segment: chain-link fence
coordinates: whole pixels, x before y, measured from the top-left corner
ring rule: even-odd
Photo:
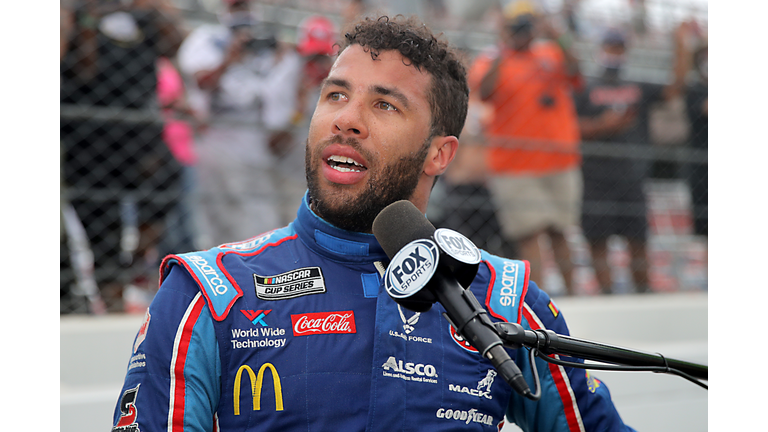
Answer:
[[[223,19],[221,2],[197,0],[167,2],[134,2],[130,8],[117,1],[62,2],[61,101],[61,313],[142,312],[156,291],[161,257],[238,240],[290,222],[303,192],[303,146],[314,93],[306,83],[316,81],[326,64],[315,54],[293,52],[277,62],[262,53],[299,43],[307,17],[323,14],[339,30],[355,12],[356,3],[385,11],[417,13],[467,53],[469,67],[496,38],[492,6],[483,14],[456,13],[456,2],[265,1],[251,4],[258,21],[249,29],[254,58],[249,71],[259,76],[262,84],[250,86],[216,68],[228,54],[216,27]],[[495,175],[486,165],[487,153],[496,147],[520,146],[514,139],[495,139],[488,122],[462,136],[462,147],[453,168],[436,184],[428,215],[436,225],[457,229],[491,252],[540,262],[542,287],[554,294],[563,292],[568,277],[576,294],[590,294],[601,290],[592,237],[600,239],[614,292],[631,292],[639,285],[632,279],[633,240],[610,221],[640,220],[647,265],[648,290],[706,289],[706,122],[706,109],[696,116],[692,109],[706,103],[706,86],[693,71],[675,98],[660,98],[675,66],[674,27],[656,28],[629,42],[624,73],[642,93],[636,105],[644,112],[625,135],[581,139],[569,152],[604,174],[606,166],[618,174],[594,179],[602,195],[590,197],[586,183],[584,199],[579,201],[578,222],[564,230],[573,273],[565,276],[559,271],[557,245],[547,238],[539,238],[540,259],[526,257],[520,238],[504,235],[505,218],[489,184]],[[554,12],[585,77],[592,85],[602,76],[596,27],[608,28],[610,17],[600,24],[581,18],[580,34],[567,7]],[[590,114],[590,93],[572,94],[579,115]],[[593,216],[605,233],[586,232],[580,222]],[[270,105],[269,89],[294,102],[277,106]],[[630,200],[615,189],[624,185],[636,194]],[[272,215],[256,223],[250,215]],[[628,22],[627,32],[632,33],[634,20]]]

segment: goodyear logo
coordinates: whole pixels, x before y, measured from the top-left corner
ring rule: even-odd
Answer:
[[[261,395],[263,383],[263,375],[268,368],[272,374],[276,405],[276,411],[283,411],[283,401],[281,383],[279,375],[275,367],[270,363],[266,363],[262,365],[257,374],[247,365],[242,365],[239,369],[236,375],[234,385],[234,415],[240,415],[241,384],[243,372],[247,371],[251,384],[251,390],[253,410],[257,411],[261,409]]]

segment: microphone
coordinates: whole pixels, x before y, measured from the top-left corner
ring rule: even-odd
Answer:
[[[436,300],[446,309],[444,316],[460,335],[490,361],[507,383],[519,394],[529,398],[533,395],[520,370],[504,349],[502,340],[483,307],[468,288],[479,267],[480,253],[471,241],[457,232],[443,228],[436,230],[421,211],[407,199],[388,204],[376,217],[372,226],[373,233],[391,261],[384,276],[386,290],[393,300],[404,307],[417,312],[426,312]]]

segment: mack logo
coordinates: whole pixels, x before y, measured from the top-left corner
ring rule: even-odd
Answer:
[[[500,301],[501,305],[514,307],[516,303],[516,298],[518,295],[516,291],[517,283],[517,279],[519,276],[519,264],[509,261],[505,261],[503,268],[501,281],[502,285]]]
[[[191,255],[189,258],[204,278],[211,289],[214,296],[222,295],[227,292],[228,288],[224,283],[224,279],[219,274],[216,269],[209,264],[206,259],[198,255]]]
[[[485,378],[479,381],[476,388],[470,388],[453,384],[449,384],[449,390],[454,392],[463,393],[477,397],[483,397],[492,400],[491,389],[494,379],[497,374],[496,370],[489,369]]]
[[[277,300],[293,298],[312,294],[325,293],[326,288],[323,276],[320,267],[308,267],[306,268],[296,269],[282,274],[271,276],[262,276],[254,274],[254,279],[256,294],[259,299],[266,300]]]
[[[250,310],[240,310],[254,325],[260,324],[262,326],[267,327],[268,325],[263,320],[264,317],[272,311],[270,310],[260,310],[256,311]]]
[[[333,334],[356,333],[354,311],[329,312],[311,313],[291,315],[291,319],[293,324],[293,332],[294,336],[299,336],[325,334]]]
[[[391,296],[397,298],[406,298],[416,293],[428,283],[436,270],[438,259],[438,247],[430,240],[425,239],[414,241],[402,248],[393,258],[385,275],[385,287]]]
[[[250,379],[253,410],[258,412],[261,408],[261,397],[264,373],[266,369],[270,370],[272,374],[274,392],[275,396],[276,411],[283,411],[283,400],[281,382],[279,374],[273,364],[269,363],[264,363],[257,374],[247,365],[242,365],[239,369],[235,377],[233,398],[234,402],[234,415],[240,415],[241,384],[243,372],[246,371]]]
[[[434,236],[437,243],[444,252],[459,261],[468,264],[476,264],[480,262],[481,258],[480,251],[468,238],[457,232],[446,228],[440,228],[435,231]]]

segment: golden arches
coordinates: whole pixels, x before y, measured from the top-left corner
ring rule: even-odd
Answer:
[[[234,415],[240,415],[241,378],[243,371],[247,371],[250,378],[251,386],[251,391],[253,399],[253,410],[260,410],[260,401],[263,382],[263,376],[266,369],[270,369],[273,379],[273,384],[276,402],[276,411],[283,411],[283,405],[282,390],[280,378],[274,365],[270,363],[265,363],[260,368],[258,374],[255,374],[249,365],[242,365],[239,369],[236,375],[234,385]]]

